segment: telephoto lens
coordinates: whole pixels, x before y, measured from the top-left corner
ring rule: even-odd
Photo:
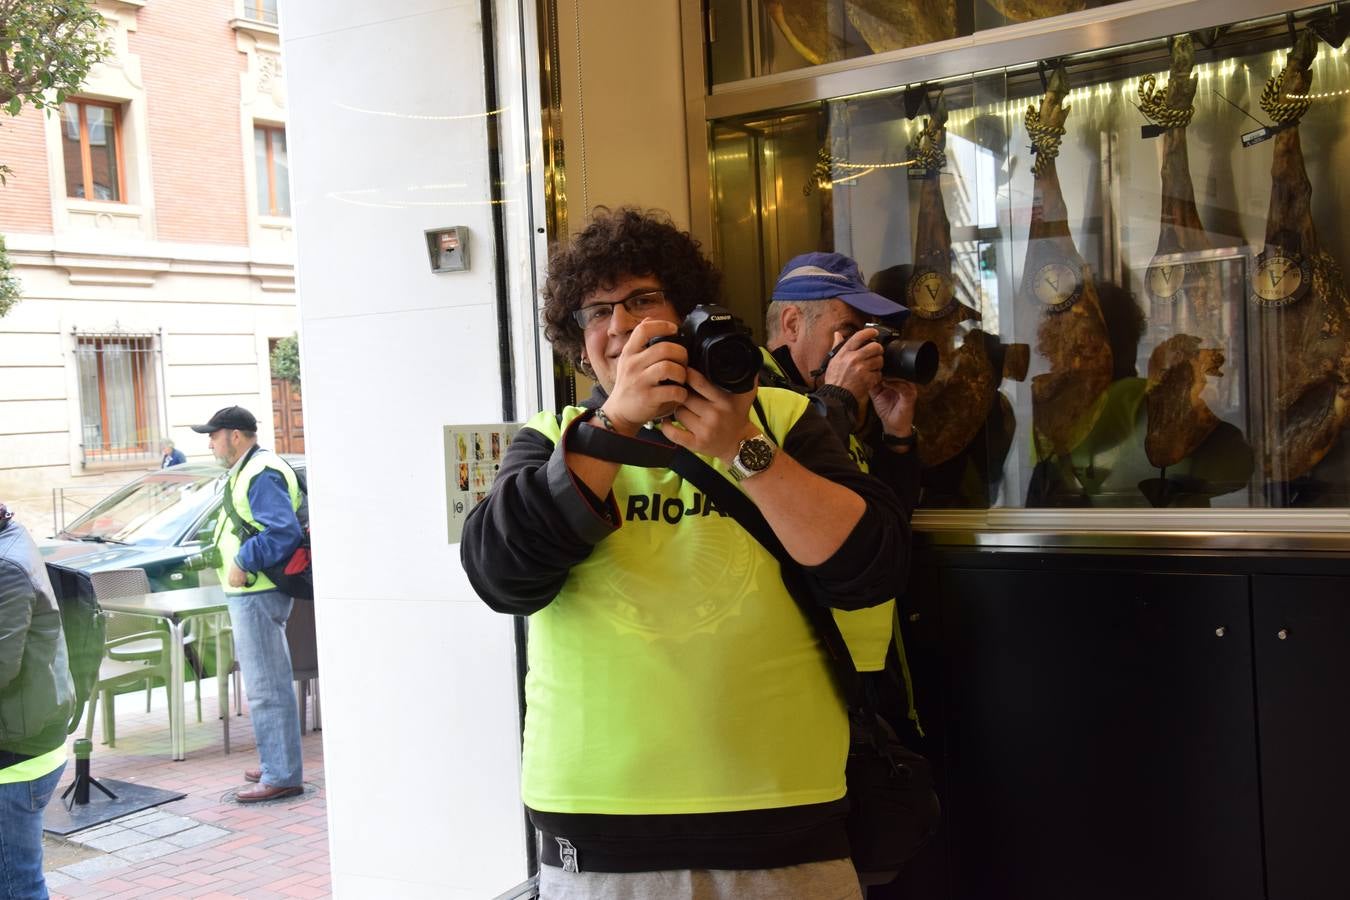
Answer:
[[[219,549],[215,547],[208,547],[202,551],[184,558],[182,564],[186,569],[193,571],[214,568],[218,565],[220,557]]]
[[[917,385],[925,385],[931,382],[936,375],[939,364],[939,353],[936,345],[930,341],[902,341],[899,331],[877,323],[868,323],[862,327],[876,329],[878,333],[876,341],[883,346],[883,362],[882,373],[884,377],[907,381]]]

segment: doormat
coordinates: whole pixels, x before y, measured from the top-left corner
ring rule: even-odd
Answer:
[[[44,813],[44,832],[64,836],[152,807],[184,798],[186,794],[112,779],[99,779],[101,783],[115,794],[117,799],[110,799],[95,788],[91,791],[88,804],[74,805],[69,811],[59,795],[54,795]]]

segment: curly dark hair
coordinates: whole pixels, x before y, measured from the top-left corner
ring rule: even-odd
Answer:
[[[657,278],[681,318],[698,304],[717,302],[721,274],[701,253],[699,242],[673,224],[666,212],[628,207],[612,209],[596,207],[592,222],[566,246],[556,246],[550,257],[547,276],[543,290],[545,335],[555,350],[576,364],[580,361],[585,337],[571,315],[590,294],[613,287],[624,276]]]

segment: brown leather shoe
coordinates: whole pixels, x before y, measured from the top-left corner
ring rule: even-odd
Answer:
[[[258,783],[261,781],[262,773],[261,769],[249,769],[244,772],[243,776],[245,780],[251,783]]]
[[[253,803],[283,798],[303,794],[304,786],[293,786],[285,787],[268,785],[261,782],[258,787],[252,789],[240,791],[236,794],[236,800],[240,803]]]

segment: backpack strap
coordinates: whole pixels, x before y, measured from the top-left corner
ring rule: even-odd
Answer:
[[[858,674],[843,638],[828,608],[810,599],[810,588],[800,565],[788,553],[749,497],[691,451],[676,446],[658,431],[645,427],[633,439],[599,428],[575,428],[568,432],[568,449],[607,461],[645,468],[669,468],[700,490],[740,525],[779,561],[785,587],[815,629],[830,658],[831,667],[851,705],[861,706],[862,696]],[[765,417],[761,406],[757,411],[761,419]]]
[[[749,497],[724,476],[688,449],[677,447],[658,431],[645,427],[636,438],[628,438],[600,428],[581,428],[571,431],[571,448],[586,455],[617,463],[647,468],[668,468],[701,490],[716,506],[734,519],[772,555],[778,560],[784,586],[816,633],[826,652],[831,670],[849,708],[857,712],[863,733],[877,754],[887,759],[899,771],[899,764],[891,757],[882,721],[877,711],[878,700],[858,671],[830,608],[816,602],[802,566],[787,552],[760,511]],[[756,409],[767,431],[767,420],[756,398]]]
[[[843,637],[829,608],[815,601],[805,574],[800,564],[787,552],[760,511],[745,493],[692,452],[680,447],[674,452],[669,467],[712,499],[718,509],[726,512],[778,560],[784,585],[792,598],[815,631],[826,651],[834,675],[850,706],[861,707],[865,705],[860,678]]]

